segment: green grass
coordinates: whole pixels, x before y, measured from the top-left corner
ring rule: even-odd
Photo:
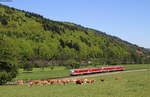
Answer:
[[[23,80],[27,81],[30,80],[43,79],[57,77],[69,76],[70,72],[69,69],[64,68],[66,67],[55,67],[54,70],[49,69],[51,68],[46,68],[43,70],[39,68],[34,68],[32,72],[26,72],[21,69],[20,68],[18,76],[14,79],[12,80],[14,81],[19,80]],[[134,65],[122,65],[120,66],[125,66],[126,68],[126,70],[137,69],[142,69],[146,68],[150,69],[150,64],[136,64]],[[103,65],[98,65],[100,66],[96,66],[97,67],[106,67]],[[94,67],[94,66],[89,66],[87,67],[86,68]],[[85,68],[86,67],[82,67],[83,68]]]
[[[55,67],[54,70],[49,69],[51,68],[46,68],[42,70],[41,68],[34,68],[32,72],[26,72],[22,70],[24,69],[20,69],[19,72],[18,76],[14,79],[13,80],[13,81],[20,80],[26,80],[24,81],[33,80],[42,79],[56,77],[68,76],[68,75],[70,71],[64,67]]]
[[[125,67],[126,67],[127,70],[140,69],[150,69],[150,64],[134,64],[130,65],[121,65]]]
[[[150,79],[149,74],[150,76],[150,71],[138,71],[140,72],[136,72],[120,73],[118,74],[106,75],[92,78],[97,80],[95,83],[91,84],[85,84],[81,85],[71,84],[72,83],[65,85],[57,85],[59,84],[45,86],[35,85],[31,86],[33,87],[28,87],[27,85],[9,86],[0,86],[0,97],[150,97],[150,91],[149,93],[150,87],[150,83],[149,85]],[[100,77],[101,78],[105,78],[107,80],[103,82],[99,81]],[[122,77],[122,79],[116,80],[114,80],[114,77],[119,77],[117,76]]]

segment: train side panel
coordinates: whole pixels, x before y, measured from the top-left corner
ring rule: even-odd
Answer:
[[[79,69],[73,69],[71,70],[71,74],[69,75],[75,75],[88,74],[92,73],[105,72],[118,71],[120,71],[125,69],[125,67],[121,66],[115,66],[111,67],[105,67],[97,68],[93,68]]]

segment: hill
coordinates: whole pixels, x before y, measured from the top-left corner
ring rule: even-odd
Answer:
[[[148,48],[146,49],[150,51],[150,48]]]
[[[3,5],[0,4],[0,38],[1,40],[5,40],[6,43],[12,44],[14,49],[13,52],[15,52],[16,56],[20,63],[22,63],[21,66],[25,63],[31,63],[36,65],[40,63],[49,64],[51,63],[54,64],[64,65],[68,60],[71,60],[86,64],[91,62],[94,64],[117,64],[140,63],[150,63],[150,59],[148,56],[150,55],[150,51],[146,49],[130,43],[119,38],[114,36],[109,35],[101,31],[95,30],[90,28],[86,28],[82,26],[72,23],[55,21],[45,18],[42,16],[38,14],[33,13],[20,10]],[[1,49],[4,45],[0,44]],[[7,47],[10,48],[10,46]],[[3,57],[5,56],[0,56]]]

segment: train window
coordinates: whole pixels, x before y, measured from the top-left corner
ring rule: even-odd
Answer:
[[[76,72],[80,72],[77,70],[73,71]]]
[[[89,70],[81,70],[78,72],[87,72]]]

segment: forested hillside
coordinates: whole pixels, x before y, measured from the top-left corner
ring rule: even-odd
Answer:
[[[0,5],[0,62],[13,62],[19,64],[19,67],[22,67],[30,65],[35,66],[39,66],[42,64],[46,65],[47,64],[65,65],[70,60],[74,62],[77,62],[81,64],[127,64],[136,63],[150,63],[150,52],[147,50],[122,40],[114,36],[108,35],[106,33],[96,30],[84,27],[76,24],[65,22],[61,22],[50,20],[38,14],[33,13],[20,10],[2,5]]]
[[[150,51],[150,49],[148,48],[146,49]]]

